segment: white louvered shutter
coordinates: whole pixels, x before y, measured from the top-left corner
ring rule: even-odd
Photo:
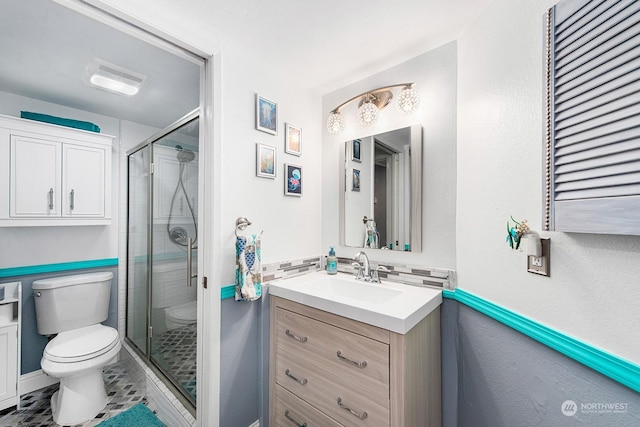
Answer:
[[[551,180],[551,229],[559,231],[616,234],[640,234],[640,0],[563,0],[552,9],[551,44]]]

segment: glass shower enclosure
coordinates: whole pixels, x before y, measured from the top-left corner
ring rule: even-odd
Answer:
[[[198,175],[199,153],[199,116],[196,110],[160,133],[128,152],[127,296],[126,339],[138,353],[180,397],[195,409],[196,396],[197,300],[196,280],[198,265]]]

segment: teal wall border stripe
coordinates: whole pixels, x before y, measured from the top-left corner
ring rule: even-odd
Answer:
[[[622,384],[640,393],[640,366],[569,336],[477,296],[462,289],[456,289],[455,291],[443,290],[443,297],[458,301],[524,334]]]
[[[235,285],[228,285],[221,288],[221,299],[235,298]]]
[[[61,263],[29,266],[6,268],[0,269],[0,278],[23,276],[46,273],[93,268],[108,267],[118,266],[118,258],[109,258],[107,259],[103,259]]]

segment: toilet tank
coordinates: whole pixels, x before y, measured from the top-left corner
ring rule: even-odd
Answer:
[[[107,319],[110,299],[110,291],[113,274],[108,272],[90,273],[58,277],[38,280],[33,282],[32,287],[34,296],[38,334],[49,335],[100,323]]]

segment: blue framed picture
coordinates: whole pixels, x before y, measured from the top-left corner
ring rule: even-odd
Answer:
[[[353,168],[352,179],[352,191],[360,191],[360,170],[354,169]]]
[[[265,145],[260,143],[256,143],[256,176],[274,179],[276,176],[276,148],[271,146]]]
[[[256,94],[256,129],[268,133],[275,135],[277,134],[277,124],[278,120],[277,113],[277,103],[269,100]]]
[[[284,163],[285,171],[285,195],[294,196],[302,196],[302,167],[297,165],[289,164]]]
[[[361,139],[357,139],[352,141],[352,153],[351,151],[352,157],[352,161],[359,162],[361,162]]]

